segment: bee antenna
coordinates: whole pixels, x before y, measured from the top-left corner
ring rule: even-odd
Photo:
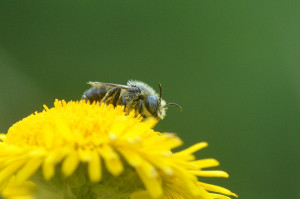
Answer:
[[[169,103],[167,104],[163,107],[174,106],[176,106],[182,113],[182,107],[179,105],[175,103]]]
[[[158,85],[160,89],[160,92],[159,101],[161,104],[162,94],[162,86],[160,82],[159,81]]]

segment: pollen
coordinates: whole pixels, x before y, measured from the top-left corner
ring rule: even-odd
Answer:
[[[207,168],[218,166],[218,162],[214,159],[207,159],[197,160],[193,153],[206,147],[207,143],[201,142],[176,153],[171,150],[183,144],[182,140],[174,134],[157,132],[153,130],[156,120],[142,121],[142,117],[138,116],[133,112],[128,114],[124,112],[124,107],[93,103],[83,101],[69,102],[55,100],[53,108],[44,107],[42,112],[36,112],[13,125],[6,134],[0,134],[0,192],[5,198],[7,193],[11,193],[11,183],[20,185],[31,183],[36,187],[32,193],[35,198],[45,198],[51,192],[51,196],[63,196],[62,198],[122,198],[140,199],[147,198],[192,198],[207,199],[228,198],[236,195],[227,189],[199,181],[197,177],[228,177],[227,172],[216,170],[203,170]]]

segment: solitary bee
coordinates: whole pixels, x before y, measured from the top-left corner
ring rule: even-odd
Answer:
[[[166,103],[162,98],[162,88],[160,83],[158,83],[160,90],[160,96],[148,85],[140,81],[135,81],[131,80],[125,85],[115,84],[111,83],[93,82],[88,82],[92,87],[84,92],[82,96],[82,100],[87,100],[91,102],[100,101],[100,103],[113,104],[114,106],[119,105],[125,106],[125,111],[128,112],[134,110],[144,118],[153,117],[158,120],[164,118],[166,114],[166,110],[168,106],[173,106],[177,107],[182,112],[182,107],[175,103]]]

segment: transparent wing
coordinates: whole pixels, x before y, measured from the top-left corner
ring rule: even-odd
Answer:
[[[95,82],[88,82],[88,84],[92,85],[94,87],[108,86],[115,87],[121,87],[119,88],[130,90],[132,87],[126,85],[116,84],[111,83]]]

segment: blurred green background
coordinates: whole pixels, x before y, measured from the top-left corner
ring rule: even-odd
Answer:
[[[185,147],[200,141],[208,141],[211,146],[196,155],[200,158],[213,157],[222,162],[219,168],[229,172],[230,179],[210,179],[205,181],[224,186],[239,194],[241,199],[267,199],[300,198],[300,131],[300,4],[300,0],[274,1],[259,0],[245,1],[230,0],[164,1],[123,1],[31,1],[7,1],[1,0],[0,8],[0,131],[5,133],[12,124],[35,111],[42,111],[42,105],[52,106],[54,99],[79,100],[84,90],[89,88],[86,81],[98,81],[125,84],[130,79],[142,80],[158,90],[157,81],[163,84],[164,98],[167,102],[175,102],[181,105],[184,110],[181,114],[176,108],[169,108],[167,117],[157,125],[156,130],[175,132],[185,141]]]

